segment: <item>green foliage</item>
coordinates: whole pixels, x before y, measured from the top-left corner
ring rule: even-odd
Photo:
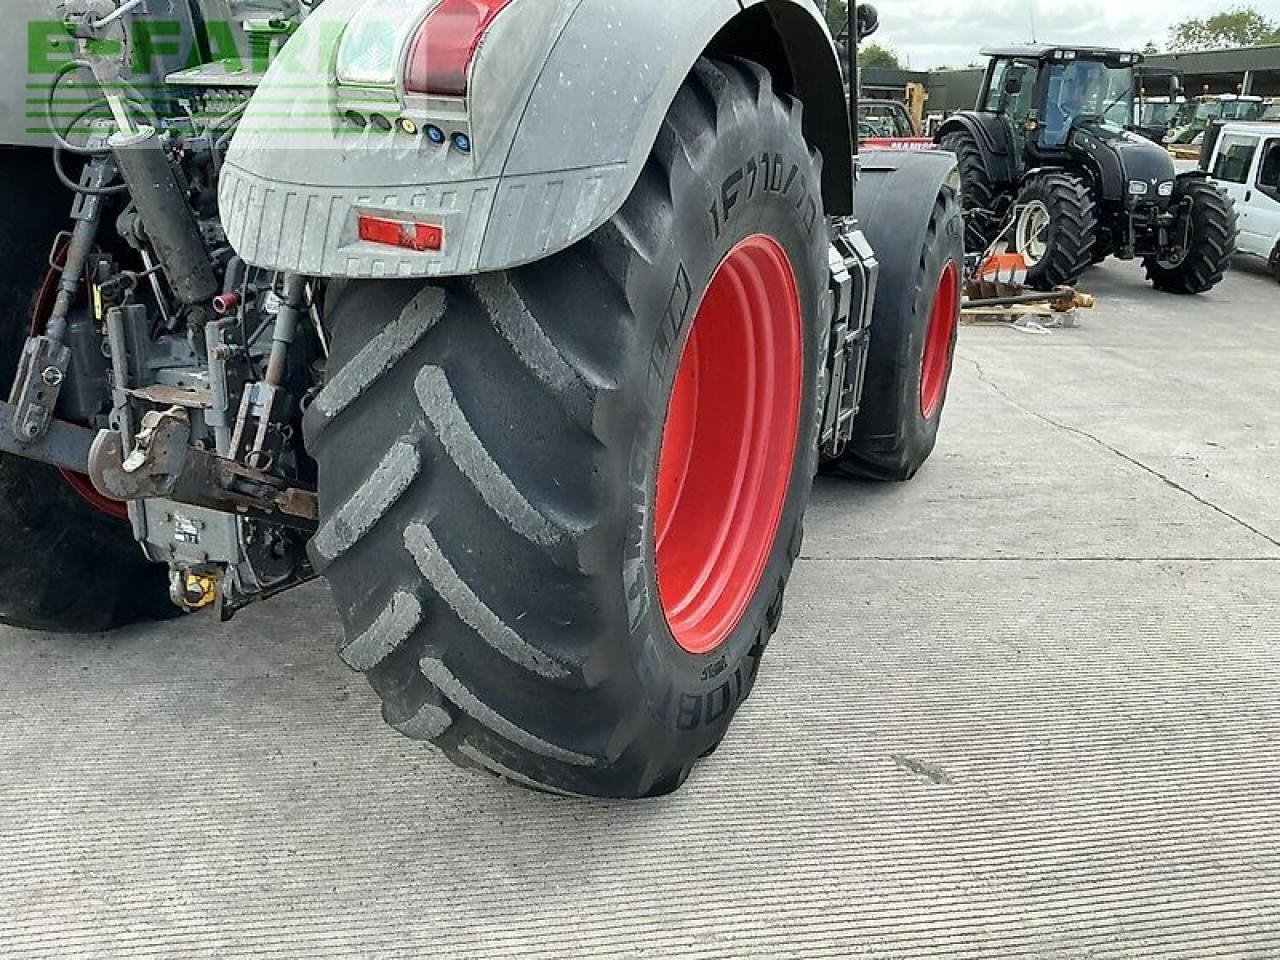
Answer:
[[[1189,17],[1170,28],[1169,46],[1172,51],[1185,51],[1252,46],[1280,42],[1280,21],[1273,20],[1249,5],[1236,6],[1204,18]]]
[[[898,56],[892,49],[876,43],[869,43],[859,49],[858,61],[861,68],[903,69],[903,65]]]

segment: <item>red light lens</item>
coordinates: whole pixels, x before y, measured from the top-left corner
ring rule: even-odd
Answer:
[[[439,226],[420,223],[394,220],[361,215],[358,219],[358,229],[359,239],[366,242],[388,245],[421,252],[438,252],[443,249],[444,229]]]
[[[471,63],[485,34],[496,17],[512,0],[443,0],[423,24],[413,44],[406,69],[405,84],[407,92],[444,96],[466,96],[468,87],[468,75]]]

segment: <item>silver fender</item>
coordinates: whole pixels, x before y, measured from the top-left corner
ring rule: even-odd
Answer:
[[[827,155],[827,203],[830,213],[845,213],[851,204],[848,125],[835,49],[812,0],[517,0],[498,17],[474,61],[467,112],[451,121],[467,132],[474,145],[470,156],[396,129],[356,128],[342,116],[352,96],[333,85],[332,70],[341,29],[365,0],[326,0],[304,23],[258,89],[230,149],[219,188],[222,213],[229,240],[244,260],[262,267],[330,277],[449,276],[507,269],[552,255],[588,235],[617,212],[638,180],[670,104],[699,56],[708,51],[749,55],[723,29],[737,18],[752,17],[766,29],[744,30],[782,58],[780,86],[821,104],[810,119],[811,138]],[[356,220],[360,213],[443,225],[446,234],[442,252],[419,252],[359,241]],[[452,116],[448,103],[439,105],[443,119]]]

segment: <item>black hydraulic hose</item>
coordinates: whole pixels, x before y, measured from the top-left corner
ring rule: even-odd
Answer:
[[[91,69],[91,65],[85,60],[73,60],[61,65],[49,86],[45,100],[45,113],[47,124],[57,146],[68,152],[86,156],[101,155],[110,152],[105,146],[96,148],[81,146],[71,143],[60,129],[53,115],[57,90],[64,79],[72,72],[79,69]],[[106,104],[106,100],[96,101],[83,113],[77,116],[67,128],[68,134],[89,110],[99,102]]]
[[[53,165],[55,173],[59,180],[67,189],[83,195],[103,197],[124,194],[128,189],[127,185],[122,183],[106,187],[93,187],[87,186],[75,180],[68,175],[63,166],[62,159],[65,149],[60,143],[55,142],[53,149]]]
[[[99,106],[110,106],[105,98],[93,101],[72,120],[64,134],[53,115],[57,89],[69,74],[79,69],[92,70],[92,66],[88,61],[76,59],[60,65],[48,89],[45,99],[45,116],[50,132],[56,143],[68,152],[85,156],[103,155],[110,152],[109,147],[87,147],[72,143],[66,137],[82,119]],[[127,96],[123,103],[132,106],[145,116],[149,110],[145,98],[135,87],[122,80],[121,85]]]

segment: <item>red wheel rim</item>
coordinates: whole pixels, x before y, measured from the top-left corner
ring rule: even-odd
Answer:
[[[662,609],[677,644],[689,653],[702,654],[718,648],[740,622],[760,582],[775,541],[794,466],[803,380],[802,314],[794,271],[786,252],[770,237],[758,234],[743,241],[720,264],[695,317],[673,383],[659,455],[655,517],[656,571]]]
[[[955,261],[949,261],[942,271],[932,303],[922,358],[920,382],[920,400],[922,415],[927,421],[937,413],[944,397],[949,374],[951,347],[959,317],[959,274]]]

